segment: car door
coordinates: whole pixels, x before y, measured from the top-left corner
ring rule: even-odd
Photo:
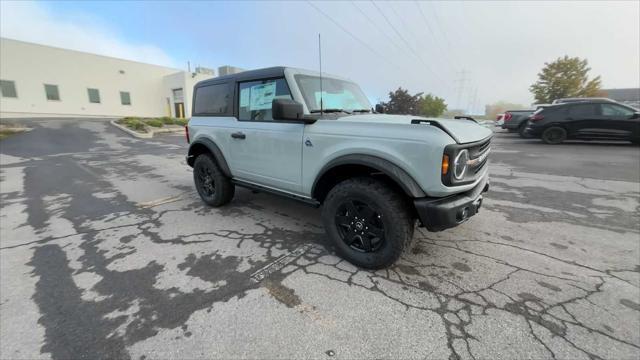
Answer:
[[[591,137],[598,136],[601,127],[600,124],[601,120],[599,117],[599,109],[598,104],[592,103],[577,103],[569,105],[566,111],[565,122],[565,127],[567,128],[570,137]]]
[[[230,147],[232,154],[234,170],[234,176],[241,180],[297,194],[301,192],[302,141],[304,128],[304,123],[279,121],[272,118],[271,104],[274,99],[282,98],[291,99],[291,94],[285,78],[272,78],[241,82],[237,83],[237,126],[231,134]]]
[[[602,121],[598,124],[602,127],[601,131],[606,137],[627,139],[635,132],[637,132],[640,120],[634,117],[635,111],[622,105],[612,103],[610,104],[600,104],[600,112]]]

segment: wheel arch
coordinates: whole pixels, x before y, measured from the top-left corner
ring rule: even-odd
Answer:
[[[360,176],[367,176],[376,175],[406,195],[414,198],[427,196],[426,194],[414,179],[404,170],[390,161],[371,155],[351,154],[339,157],[331,161],[321,169],[313,184],[311,192],[313,198],[322,202],[332,187],[338,183],[349,178]]]
[[[219,147],[211,140],[207,138],[202,138],[196,140],[190,144],[187,157],[187,164],[191,167],[193,167],[196,157],[202,154],[207,153],[211,154],[219,167],[223,174],[228,177],[232,177],[229,167],[223,154]]]

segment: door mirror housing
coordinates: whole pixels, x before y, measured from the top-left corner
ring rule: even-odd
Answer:
[[[637,112],[633,113],[630,117],[630,119],[640,119],[640,112]]]
[[[383,105],[381,104],[376,104],[375,107],[375,112],[378,113],[382,113],[386,112],[383,110],[385,110]]]
[[[289,99],[274,99],[272,102],[272,116],[274,120],[287,121],[298,121],[306,123],[312,123],[316,121],[316,119],[305,116],[302,104],[293,100]]]

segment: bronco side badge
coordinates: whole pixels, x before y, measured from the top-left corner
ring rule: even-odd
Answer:
[[[312,147],[313,145],[309,137],[308,136],[305,140],[305,146]]]

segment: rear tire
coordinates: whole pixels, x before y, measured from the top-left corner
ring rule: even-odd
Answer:
[[[222,172],[215,161],[210,154],[201,154],[196,159],[194,163],[193,170],[194,182],[197,190],[202,200],[208,205],[214,207],[218,207],[229,203],[233,197],[235,192],[235,185]]]
[[[541,137],[544,142],[548,144],[552,144],[553,145],[562,143],[567,137],[567,133],[565,129],[557,126],[553,126],[548,128],[543,132]]]
[[[375,269],[387,267],[394,263],[401,255],[404,249],[408,248],[413,236],[415,221],[412,216],[404,194],[400,194],[392,189],[382,182],[372,178],[353,178],[341,182],[331,189],[324,202],[322,210],[322,216],[326,232],[336,248],[339,255],[353,264],[364,268]]]
[[[523,138],[531,138],[525,133],[526,125],[527,125],[526,121],[519,125],[518,130],[517,130],[520,137]]]

